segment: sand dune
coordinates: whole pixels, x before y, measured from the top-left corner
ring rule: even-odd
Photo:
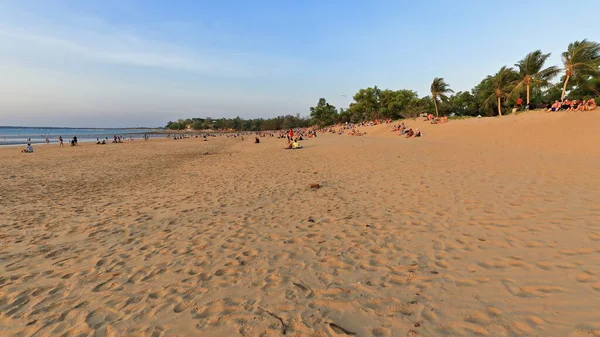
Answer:
[[[515,116],[455,121],[439,126],[408,120],[407,125],[422,128],[425,137],[407,140],[390,132],[390,124],[365,129],[366,137],[327,135],[305,141],[303,150],[285,151],[281,140],[264,138],[261,144],[231,139],[134,141],[129,143],[72,147],[38,146],[34,154],[21,154],[13,148],[0,148],[0,336],[369,336],[600,336],[600,191],[599,112],[553,113],[534,112]],[[309,189],[310,183],[320,183],[321,189]]]

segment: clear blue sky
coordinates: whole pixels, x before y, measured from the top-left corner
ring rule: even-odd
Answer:
[[[600,40],[595,16],[600,12],[600,1],[508,0],[352,1],[305,0],[301,1],[101,0],[0,0],[0,125],[59,126],[162,126],[169,120],[188,117],[269,117],[284,114],[306,114],[321,96],[339,107],[346,107],[352,94],[367,86],[395,89],[413,89],[424,97],[434,76],[444,77],[455,91],[468,90],[504,65],[511,65],[535,48],[552,53],[551,64],[560,65],[560,54],[571,41],[583,39]]]

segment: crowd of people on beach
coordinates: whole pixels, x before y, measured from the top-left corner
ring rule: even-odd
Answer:
[[[574,111],[590,111],[596,109],[597,106],[595,100],[592,98],[588,100],[573,100],[565,99],[563,102],[556,100],[553,104],[544,106],[543,108],[547,109],[548,112],[567,111],[565,112]]]
[[[414,130],[411,128],[407,128],[404,122],[402,122],[393,127],[392,132],[397,132],[397,135],[401,136],[405,136],[405,138],[420,137],[422,136],[422,132],[417,128]]]
[[[594,110],[598,107],[594,98],[587,99],[573,99],[573,100],[566,98],[563,100],[555,100],[554,103],[549,103],[543,102],[539,104],[529,104],[523,105],[523,99],[519,97],[513,109],[513,113],[523,110],[544,110],[548,112],[557,112],[562,111],[566,112],[573,111],[589,111]]]
[[[448,117],[446,116],[439,117],[441,116],[434,117],[432,114],[428,114],[425,119],[425,121],[428,121],[432,124],[443,124],[448,122]]]
[[[321,128],[314,127],[291,129],[276,131],[243,132],[231,133],[222,133],[217,134],[229,138],[240,138],[244,142],[244,135],[255,134],[254,143],[259,144],[261,138],[269,137],[271,138],[286,139],[286,144],[285,149],[299,149],[303,147],[298,143],[304,139],[317,137],[317,133],[325,133],[341,135],[360,136],[366,135],[368,133],[359,130],[359,127],[369,127],[384,124],[388,124],[392,123],[392,119],[378,119],[371,121],[363,121],[359,123],[352,123],[348,122]],[[597,109],[596,101],[591,97],[589,100],[572,100],[566,99],[563,101],[556,100],[553,104],[529,105],[524,106],[526,110],[541,109],[551,112],[566,111],[589,111]],[[406,138],[415,138],[424,136],[418,128],[414,129],[408,127],[402,122],[392,127],[391,131]],[[213,133],[200,135],[182,134],[167,134],[166,138],[176,140],[201,137],[204,141],[208,141],[208,137],[218,137]],[[448,116],[435,117],[431,114],[423,115],[424,121],[428,121],[432,124],[444,124],[448,122]],[[33,153],[34,151],[29,137],[26,147],[20,151],[26,153]],[[123,136],[114,135],[112,143],[122,143],[126,138]],[[103,139],[96,138],[96,144],[105,146],[108,142],[108,136]],[[78,146],[78,136],[75,136],[69,141],[71,146]],[[58,136],[58,142],[60,147],[64,147],[64,141],[62,136]],[[522,99],[518,98],[516,109],[522,108]],[[46,135],[45,142],[50,144],[50,140]],[[145,134],[142,139],[148,140],[149,136]],[[129,139],[134,140],[133,135]]]
[[[319,130],[324,133],[336,134],[340,135],[347,134],[351,136],[362,136],[367,134],[366,132],[362,132],[357,128],[362,127],[370,127],[383,124],[389,124],[393,121],[390,119],[376,119],[373,121],[365,121],[358,123],[353,123],[349,122],[343,123],[333,126],[326,127]]]

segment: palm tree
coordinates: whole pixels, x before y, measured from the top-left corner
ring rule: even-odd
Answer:
[[[497,101],[498,115],[502,117],[502,98],[509,98],[516,81],[519,77],[519,74],[514,69],[503,66],[495,75],[486,77],[487,87],[489,95],[484,102],[484,105],[489,107],[494,100],[494,97]]]
[[[515,65],[519,72],[520,78],[515,86],[513,90],[512,96],[516,97],[522,91],[525,86],[526,90],[526,101],[528,106],[530,102],[530,86],[535,85],[541,88],[550,85],[550,80],[557,75],[560,71],[558,67],[552,66],[542,69],[544,64],[551,54],[543,54],[540,49],[528,54]]]
[[[563,52],[562,57],[565,70],[565,79],[561,97],[561,101],[564,100],[565,94],[569,80],[574,74],[589,75],[598,75],[600,72],[598,68],[600,63],[600,44],[596,42],[585,40],[580,41],[576,41],[568,45],[567,51]]]
[[[438,108],[437,101],[438,97],[443,101],[448,101],[448,94],[455,93],[444,80],[443,78],[435,77],[431,85],[431,90],[432,98],[435,106],[436,116],[438,118]]]

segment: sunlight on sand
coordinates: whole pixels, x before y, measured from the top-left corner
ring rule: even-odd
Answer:
[[[251,136],[245,140],[218,138],[203,142],[199,139],[138,141],[102,146],[87,144],[77,147],[37,146],[35,154],[22,154],[15,148],[0,148],[0,178],[0,336],[282,336],[436,336],[600,336],[600,194],[598,188],[600,181],[600,112],[549,113],[535,112],[500,118],[472,119],[437,125],[408,120],[406,125],[422,129],[424,137],[408,140],[391,132],[392,124],[360,129],[368,134],[356,137],[323,134],[303,142],[303,150],[285,152],[282,140],[267,138],[255,145]]]

